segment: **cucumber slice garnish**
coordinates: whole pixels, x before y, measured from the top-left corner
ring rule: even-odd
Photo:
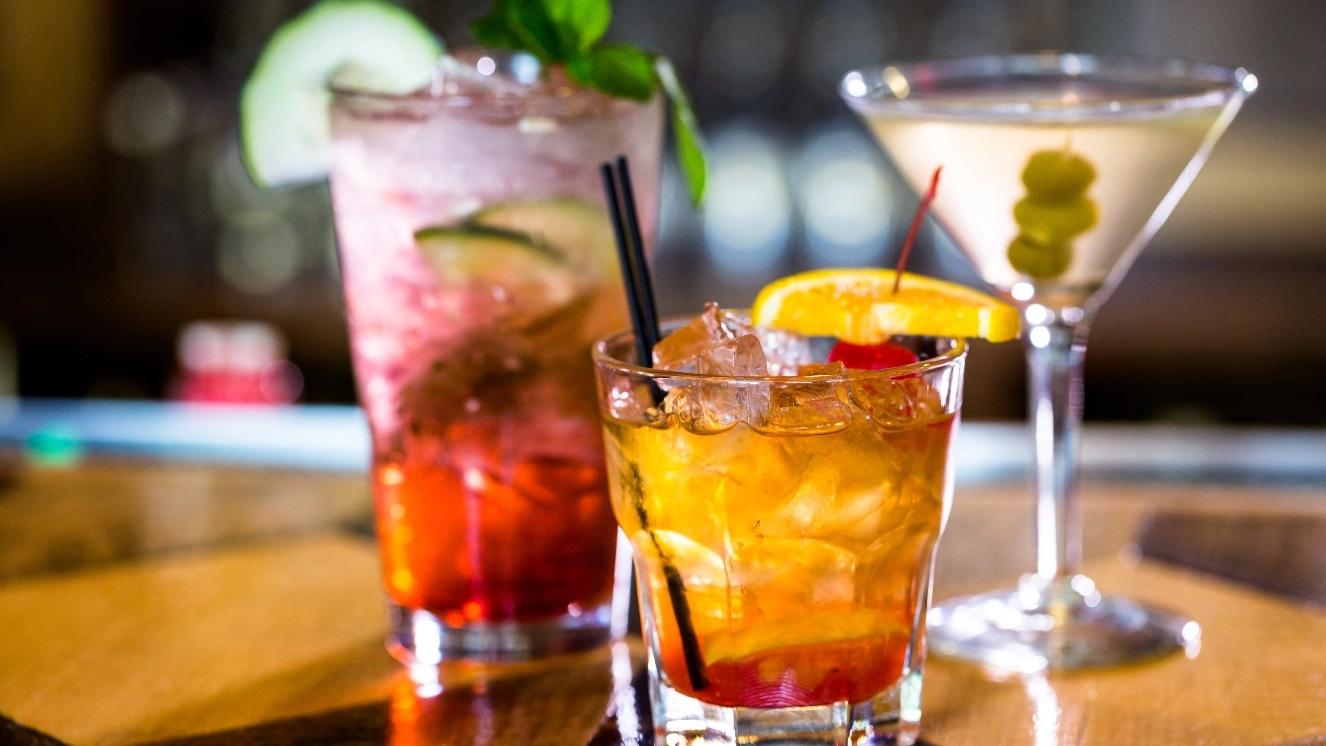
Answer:
[[[599,206],[571,198],[552,198],[547,200],[496,204],[485,208],[472,215],[467,222],[471,225],[516,232],[527,236],[533,241],[554,248],[572,264],[602,272],[615,273],[617,261],[615,243],[609,218],[605,210]]]
[[[500,290],[518,315],[528,318],[540,317],[573,301],[580,290],[575,271],[557,252],[520,234],[504,230],[474,226],[425,228],[415,233],[416,245],[444,285],[461,284]]]
[[[402,94],[420,89],[430,83],[443,46],[421,22],[403,8],[381,0],[323,0],[279,28],[264,49],[240,96],[242,154],[250,175],[261,187],[321,179],[327,174],[329,131],[329,85],[332,80],[381,93]]]

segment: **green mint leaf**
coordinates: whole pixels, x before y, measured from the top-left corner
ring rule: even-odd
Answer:
[[[494,4],[488,15],[471,22],[469,28],[476,40],[482,44],[494,48],[516,50],[523,48],[521,40],[511,29],[507,20],[507,14],[513,0],[497,0]]]
[[[701,202],[705,192],[707,177],[707,167],[702,136],[688,97],[676,74],[671,62],[667,58],[659,56],[655,66],[659,82],[670,100],[672,108],[672,121],[680,165],[693,201],[698,206]]]
[[[581,63],[578,59],[573,67],[583,67],[585,72],[579,72],[568,63],[568,71],[580,83],[578,75],[586,75],[588,85],[612,96],[639,101],[648,101],[654,94],[657,88],[653,56],[632,46],[623,44],[601,44],[592,49]]]
[[[593,63],[589,55],[579,55],[564,63],[564,67],[569,77],[578,84],[585,87],[593,87]]]
[[[557,29],[564,49],[577,52],[587,52],[606,32],[611,22],[612,12],[610,0],[540,0],[545,12]]]
[[[541,0],[505,0],[506,9],[504,14],[508,26],[512,32],[522,43],[522,48],[532,53],[542,62],[546,64],[561,62],[571,57],[575,50],[567,48],[558,27],[552,18]]]
[[[610,0],[496,0],[489,14],[471,24],[471,31],[480,43],[499,48],[529,51],[546,64],[566,62],[588,52],[607,30],[612,16]]]
[[[625,44],[602,44],[600,40],[610,25],[612,13],[610,0],[495,0],[489,14],[471,23],[471,31],[479,42],[492,47],[528,51],[546,65],[562,64],[574,82],[615,97],[648,102],[660,85],[672,104],[671,116],[680,166],[693,201],[700,205],[706,188],[707,168],[703,139],[688,97],[669,60]]]

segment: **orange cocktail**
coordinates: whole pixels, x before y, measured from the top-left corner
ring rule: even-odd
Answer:
[[[816,359],[807,346],[798,365],[768,363],[784,375],[715,375],[702,372],[756,355],[759,368],[767,365],[730,315],[728,338],[682,362],[682,373],[625,364],[630,335],[607,339],[597,347],[613,510],[634,550],[646,638],[658,680],[654,682],[659,732],[673,732],[686,717],[667,712],[678,694],[696,702],[696,719],[716,719],[708,707],[769,711],[839,705],[863,714],[863,723],[896,719],[900,692],[910,677],[918,694],[924,623],[934,554],[951,496],[950,448],[957,420],[965,346],[960,340],[919,337],[896,341],[919,361],[884,370],[852,370]]]
[[[665,428],[608,423],[610,464],[615,473],[639,473],[614,495],[615,510],[636,551],[651,622],[649,632],[669,681],[676,689],[705,702],[732,707],[784,707],[865,701],[900,681],[913,643],[918,611],[928,590],[929,567],[944,515],[947,463],[955,416],[938,409],[892,427],[881,427],[860,408],[829,396],[834,393],[871,395],[864,384],[823,384],[822,406],[831,420],[820,433],[782,432],[776,425],[760,430],[744,424],[714,435],[695,433],[673,419]],[[691,623],[704,661],[702,682],[689,675],[675,609],[668,595],[663,562],[675,565],[684,580]],[[650,531],[644,530],[633,503],[642,500]]]

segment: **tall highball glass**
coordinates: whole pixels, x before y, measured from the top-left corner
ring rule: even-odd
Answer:
[[[608,639],[617,532],[608,497],[590,354],[592,340],[625,323],[624,299],[597,169],[600,162],[626,153],[635,171],[644,234],[651,240],[656,220],[662,117],[661,102],[629,103],[577,87],[553,71],[540,71],[533,57],[471,50],[447,56],[433,89],[402,97],[340,90],[333,95],[331,186],[355,377],[372,434],[372,485],[385,588],[391,613],[388,647],[405,663],[429,665],[453,658],[488,660],[520,659],[595,645]]]

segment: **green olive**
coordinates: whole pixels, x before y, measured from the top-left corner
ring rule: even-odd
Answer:
[[[1067,243],[1058,242],[1042,245],[1028,240],[1022,235],[1010,242],[1007,255],[1011,266],[1016,270],[1033,278],[1044,279],[1056,277],[1063,274],[1072,262],[1073,254],[1071,247]]]
[[[1092,200],[1081,198],[1067,202],[1045,203],[1028,196],[1015,205],[1013,213],[1022,234],[1041,244],[1066,241],[1093,228],[1097,221],[1097,212],[1095,204]]]
[[[1022,174],[1022,179],[1031,197],[1047,202],[1060,202],[1073,200],[1082,196],[1094,180],[1096,173],[1092,164],[1081,155],[1061,149],[1037,151],[1030,157]]]

